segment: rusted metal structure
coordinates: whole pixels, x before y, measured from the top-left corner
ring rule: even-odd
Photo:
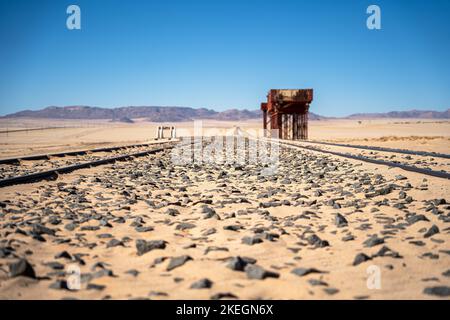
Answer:
[[[263,127],[273,134],[273,133],[278,134],[279,139],[304,140],[308,139],[308,115],[310,104],[313,99],[313,89],[271,89],[267,96],[267,102],[261,104],[261,109],[263,112]]]

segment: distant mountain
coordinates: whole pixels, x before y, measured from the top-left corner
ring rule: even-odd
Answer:
[[[232,110],[228,110],[217,113],[214,117],[215,120],[227,120],[231,121],[236,120],[257,119],[262,117],[262,112],[259,110],[244,110],[230,109]]]
[[[220,112],[204,108],[174,107],[141,106],[137,107],[133,106],[114,108],[105,108],[85,106],[74,106],[58,107],[52,106],[43,109],[34,111],[30,110],[22,111],[4,116],[3,118],[31,118],[54,119],[109,119],[112,121],[129,123],[138,118],[153,122],[174,122],[187,121],[197,119],[203,119],[235,121],[254,119],[259,119],[263,116],[260,110],[241,110],[233,109]],[[324,118],[310,112],[310,119],[315,120]]]
[[[131,119],[127,117],[123,117],[119,119],[112,119],[111,122],[116,122],[129,123],[133,123],[135,122]]]
[[[244,110],[232,109],[220,112],[204,108],[176,107],[142,106],[133,106],[113,108],[107,108],[84,106],[74,106],[58,107],[53,106],[34,111],[30,110],[22,111],[7,115],[0,118],[31,118],[54,119],[108,119],[115,122],[132,123],[134,119],[145,119],[151,122],[175,122],[188,121],[196,119],[206,119],[226,121],[235,121],[257,119],[262,119],[262,114],[260,110]],[[349,119],[401,118],[432,119],[450,119],[450,108],[443,112],[414,110],[408,111],[395,111],[384,113],[363,113],[353,114],[344,118]],[[309,112],[309,120],[321,120],[329,118]]]
[[[5,116],[7,118],[29,117],[34,118],[61,119],[110,119],[114,121],[127,118],[129,119],[146,118],[150,121],[160,122],[161,121],[181,121],[199,117],[212,117],[216,112],[211,110],[203,109],[197,109],[181,107],[133,107],[105,108],[85,106],[76,106],[56,107],[52,106],[39,110],[34,111],[28,110],[15,113]]]
[[[329,118],[324,116],[323,116],[310,112],[309,111],[308,118],[310,120],[323,120]]]
[[[401,118],[405,119],[409,118],[424,119],[450,119],[450,109],[446,109],[448,110],[442,112],[436,111],[411,110],[409,111],[395,111],[384,113],[363,113],[353,114],[345,118],[352,119],[359,119],[392,118]]]

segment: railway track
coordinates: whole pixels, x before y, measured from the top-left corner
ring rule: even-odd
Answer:
[[[348,150],[352,148],[352,145],[344,146],[338,146],[342,148],[345,147],[348,151],[342,152],[324,149],[321,144],[313,145],[313,142],[309,141],[308,140],[305,146],[304,141],[299,141],[272,139],[273,140],[263,139],[265,141],[272,141],[286,147],[301,149],[318,152],[360,161],[394,168],[394,167],[402,169],[406,171],[418,173],[428,176],[431,176],[446,179],[450,179],[450,173],[446,170],[449,168],[450,164],[442,161],[439,163],[434,163],[424,160],[419,160],[412,158],[407,160],[410,162],[391,161],[392,156],[388,157],[378,154],[383,148],[372,148],[368,146],[357,146],[360,148],[353,148],[357,150]],[[386,152],[409,156],[413,155],[418,158],[424,158],[432,156],[435,157],[436,153],[421,152],[417,152],[409,150],[400,150],[390,149]],[[420,167],[416,164],[424,164],[428,166],[432,166],[444,169],[437,170],[427,167]],[[372,152],[369,154],[360,154],[361,150]],[[447,159],[449,155],[437,154],[443,156],[439,158]]]
[[[332,150],[329,150],[313,145],[313,142],[308,141],[306,146],[303,142],[293,142],[282,140],[275,141],[281,146],[300,149],[308,150],[332,155],[365,162],[370,163],[403,169],[403,170],[418,173],[425,175],[430,176],[446,179],[450,179],[450,173],[444,170],[435,170],[428,168],[419,167],[414,165],[391,161],[383,160],[365,155],[349,152],[340,152]],[[379,148],[372,148],[364,145],[364,150],[375,151],[380,151]],[[412,154],[408,152],[397,152],[403,154]],[[424,156],[423,154],[415,153],[416,156]],[[352,146],[344,146],[347,148],[352,148]],[[392,148],[390,152],[395,152]]]
[[[446,154],[407,150],[365,146],[358,145],[358,146],[330,143],[324,142],[302,141],[285,141],[305,146],[313,146],[321,150],[338,152],[348,154],[353,156],[357,156],[394,163],[399,165],[410,166],[437,171],[448,172],[450,167],[450,155]]]
[[[406,171],[418,173],[428,176],[431,176],[446,179],[450,179],[450,173],[446,170],[449,168],[450,164],[442,161],[439,163],[433,163],[427,160],[408,159],[410,162],[403,163],[399,161],[391,161],[392,156],[388,157],[377,153],[380,152],[380,148],[372,148],[368,146],[358,146],[361,148],[355,148],[351,151],[352,146],[345,146],[347,150],[344,152],[340,152],[323,148],[322,144],[313,145],[313,142],[308,141],[306,144],[302,141],[283,140],[275,139],[264,139],[258,138],[265,141],[271,141],[285,147],[301,149],[323,153],[346,158],[384,166],[400,168]],[[430,157],[430,153],[435,157],[435,153],[420,152],[416,152],[408,150],[401,150],[397,152],[393,149],[389,149],[389,152],[408,156],[413,155],[416,157]],[[427,167],[420,167],[416,164],[424,164],[428,166],[433,166],[444,169],[437,170]],[[364,147],[364,151],[369,151],[372,153],[366,154],[357,153]],[[445,154],[439,154],[445,156],[440,158],[448,159]],[[343,148],[344,146],[338,146]]]
[[[437,153],[437,152],[418,151],[403,149],[399,149],[382,147],[372,146],[356,145],[348,144],[334,143],[322,141],[306,140],[307,141],[302,141],[303,143],[316,144],[341,147],[346,147],[365,150],[386,152],[402,154],[420,156],[426,156],[433,157],[437,158],[450,159],[450,154]]]
[[[127,145],[65,152],[4,159],[0,159],[0,188],[13,185],[55,179],[58,175],[81,169],[88,168],[156,153],[173,147],[176,142],[162,141],[164,142]],[[281,146],[318,152],[374,164],[400,168],[404,170],[438,178],[450,179],[450,174],[445,170],[435,170],[428,168],[419,167],[410,163],[404,163],[380,159],[374,152],[383,152],[420,157],[436,157],[448,159],[450,155],[425,152],[416,152],[408,150],[401,150],[364,146],[357,146],[328,143],[324,142],[275,140],[271,139]],[[347,148],[347,152],[341,152],[324,148],[329,147]],[[368,151],[371,154],[361,154],[353,150]],[[5,173],[11,167],[17,169],[11,173]],[[195,139],[188,143],[195,144]],[[110,156],[104,156],[106,152]]]
[[[163,143],[167,142],[166,141],[158,143],[152,142],[150,143],[132,144],[117,146],[99,148],[91,149],[87,149],[54,153],[33,155],[29,155],[25,156],[15,157],[0,159],[0,164],[16,164],[21,162],[19,161],[36,160],[47,160],[53,157],[61,157],[81,155],[97,153],[104,152],[110,152],[132,148],[142,147],[146,147]]]
[[[151,143],[128,145],[76,151],[39,155],[28,156],[4,159],[0,160],[0,188],[17,184],[36,182],[41,180],[54,179],[60,174],[67,173],[81,169],[93,167],[118,161],[122,161],[155,153],[174,147],[175,142],[164,141],[157,143]],[[53,162],[49,160],[54,158],[62,158]],[[12,173],[7,170],[13,168],[17,169]],[[105,152],[114,155],[103,156]],[[26,165],[31,163],[31,169]]]
[[[147,150],[150,147],[161,143],[154,143],[136,144],[93,149],[73,151],[58,153],[28,156],[16,158],[12,158],[0,160],[0,179],[5,179],[21,175],[25,175],[39,171],[44,171],[66,166],[76,165],[88,161],[95,161],[100,160],[110,155],[120,156],[129,153],[136,153]]]

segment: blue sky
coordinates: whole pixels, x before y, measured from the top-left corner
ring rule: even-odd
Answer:
[[[0,115],[26,109],[37,109],[51,105],[86,105],[106,107],[146,105],[206,107],[218,110],[237,108],[257,109],[270,88],[315,88],[315,97],[310,111],[325,115],[338,116],[359,112],[382,112],[394,110],[421,109],[445,110],[450,107],[450,0],[371,1],[359,0],[310,1],[292,0],[184,0],[144,1],[92,0],[50,1],[0,0]],[[366,9],[371,3],[381,6],[382,30],[367,30],[366,25]],[[66,29],[66,9],[72,3],[81,7],[82,30]]]

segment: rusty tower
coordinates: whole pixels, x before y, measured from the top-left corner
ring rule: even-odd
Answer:
[[[309,106],[313,99],[313,89],[271,89],[267,96],[267,102],[261,104],[261,109],[263,112],[263,127],[271,132],[273,130],[277,130],[279,139],[304,140],[308,139],[308,118]]]

